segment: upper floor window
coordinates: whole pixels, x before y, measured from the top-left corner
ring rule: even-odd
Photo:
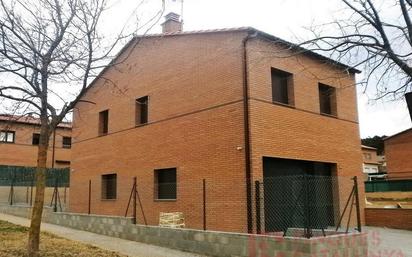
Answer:
[[[104,110],[106,111],[101,111],[99,114],[99,131],[99,135],[106,135],[108,132],[108,126],[109,114],[109,110]]]
[[[13,143],[15,142],[15,132],[13,131],[0,131],[0,142]]]
[[[273,68],[271,68],[271,72],[272,92],[272,101],[284,104],[290,105],[294,105],[293,98],[293,75],[290,73],[280,70]]]
[[[337,116],[336,97],[336,89],[333,87],[320,83],[319,84],[319,95],[320,113],[325,114],[336,116]]]
[[[62,147],[65,148],[71,148],[72,140],[72,138],[70,137],[63,137],[62,142]]]
[[[33,133],[32,140],[32,145],[39,145],[40,141],[40,134],[38,133]]]
[[[146,96],[136,99],[136,107],[135,111],[136,119],[136,125],[140,125],[145,124],[148,122],[148,96]]]
[[[177,185],[176,176],[176,168],[170,168],[166,169],[161,169],[155,170],[155,199],[170,200],[175,200],[176,198]]]

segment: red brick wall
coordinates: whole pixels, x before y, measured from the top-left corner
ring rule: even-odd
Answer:
[[[40,129],[38,126],[15,123],[12,124],[8,123],[0,122],[0,130],[8,130],[15,131],[15,143],[12,144],[8,143],[0,143],[0,165],[25,166],[33,167],[37,165],[37,146],[32,145],[32,141],[33,133],[39,133]],[[67,149],[62,147],[63,136],[71,136],[71,130],[60,128],[56,129],[55,154],[55,160],[71,161],[71,149]],[[50,145],[48,153],[47,167],[52,167],[52,142],[53,134],[50,140]],[[67,166],[65,165],[60,165],[55,163],[56,168]]]
[[[392,138],[385,140],[385,154],[387,165],[388,178],[393,179],[412,178],[412,160],[411,156],[412,150],[412,130],[409,130],[404,133],[398,135]]]
[[[246,33],[217,33],[194,35],[156,37],[143,40],[124,63],[104,74],[111,81],[100,79],[86,94],[85,99],[96,104],[80,103],[74,115],[74,132],[73,161],[71,179],[70,210],[76,212],[88,212],[88,180],[92,181],[91,212],[101,214],[124,215],[131,188],[133,175],[137,177],[139,195],[143,204],[138,206],[138,221],[143,224],[142,205],[148,224],[158,224],[159,211],[180,211],[185,214],[187,228],[202,228],[203,217],[201,184],[203,179],[207,179],[207,229],[213,229],[246,232],[246,207],[242,85],[242,39]],[[338,91],[338,119],[319,115],[316,77],[306,78],[312,71],[328,77],[336,76],[336,70],[309,58],[303,58],[297,69],[294,62],[267,56],[258,59],[259,50],[268,50],[268,45],[253,45],[261,42],[251,40],[249,54],[251,135],[253,180],[262,177],[262,156],[271,156],[333,162],[338,164],[338,175],[347,176],[357,175],[361,170],[360,142],[358,129],[355,91],[352,86]],[[265,101],[270,99],[270,65],[296,72],[296,109],[277,106]],[[163,202],[154,201],[154,169],[177,167],[177,201]],[[101,175],[114,172],[118,175],[118,192],[116,200],[101,200]],[[149,95],[149,125],[134,127],[134,99]],[[109,108],[109,135],[98,137],[98,113]],[[346,86],[353,82],[353,77],[345,75],[339,82]],[[304,64],[315,69],[305,73]]]
[[[412,209],[395,209],[373,208],[365,208],[365,222],[367,226],[387,227],[390,228],[401,229],[412,230]]]
[[[336,175],[342,177],[340,184],[340,205],[343,210],[352,186],[351,176],[358,176],[360,188],[360,199],[364,199],[363,194],[362,160],[356,102],[356,92],[354,76],[338,70],[325,63],[303,56],[293,56],[293,53],[286,52],[279,47],[266,41],[255,39],[248,44],[250,75],[250,109],[253,179],[261,179],[263,175],[262,170],[262,156],[335,163],[337,167]],[[270,71],[271,67],[285,71],[293,74],[294,100],[294,107],[288,107],[272,103],[271,92],[271,78]],[[318,88],[319,81],[336,88],[337,97],[337,117],[320,115]],[[362,206],[365,201],[361,201]]]
[[[70,210],[77,212],[87,212],[88,179],[92,180],[92,213],[124,215],[131,189],[132,177],[137,176],[139,194],[148,224],[157,225],[160,211],[180,211],[184,213],[187,227],[202,228],[202,179],[207,179],[207,229],[216,229],[246,231],[246,226],[244,153],[236,148],[244,148],[242,96],[241,34],[236,34],[225,34],[154,38],[144,40],[131,55],[128,62],[120,66],[117,73],[114,69],[106,75],[118,84],[116,88],[98,82],[88,93],[85,98],[97,104],[81,103],[74,117],[74,128],[75,142],[73,148],[73,171],[71,177],[71,192]],[[176,167],[178,184],[177,201],[161,202],[154,200],[154,169],[167,168]],[[101,201],[101,174],[112,172],[118,173],[118,198],[113,201]],[[149,125],[134,128],[134,99],[145,95],[149,95]],[[97,137],[98,112],[109,108],[109,135],[101,137]],[[139,222],[143,223],[143,216],[139,205]]]

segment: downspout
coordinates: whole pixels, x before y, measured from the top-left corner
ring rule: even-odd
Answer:
[[[245,156],[245,176],[246,188],[247,210],[247,223],[248,233],[253,233],[252,205],[252,194],[251,158],[250,142],[249,111],[249,99],[248,78],[248,74],[247,43],[250,38],[256,37],[257,33],[249,29],[248,34],[242,41],[243,52],[242,56],[243,68],[243,101],[244,123],[244,138],[245,144],[244,148]]]

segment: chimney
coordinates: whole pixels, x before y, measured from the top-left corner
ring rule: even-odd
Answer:
[[[406,93],[405,96],[405,97],[409,111],[410,117],[412,122],[412,92],[408,92],[410,93]]]
[[[163,33],[170,33],[181,32],[182,30],[182,22],[180,19],[180,15],[177,14],[173,12],[169,12],[165,17],[165,21],[161,24]]]

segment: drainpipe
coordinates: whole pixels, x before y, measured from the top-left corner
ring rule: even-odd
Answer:
[[[247,223],[248,233],[253,233],[252,208],[252,186],[251,165],[251,155],[250,144],[249,111],[249,96],[248,81],[247,44],[248,40],[257,36],[256,32],[252,30],[248,30],[248,35],[244,38],[242,42],[243,52],[242,56],[243,72],[243,104],[244,120],[244,124],[245,156],[245,176],[246,188],[247,210]]]

